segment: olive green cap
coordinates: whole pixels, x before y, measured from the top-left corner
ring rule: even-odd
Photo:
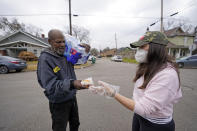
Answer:
[[[145,44],[152,43],[163,45],[167,46],[167,45],[169,42],[167,38],[164,33],[157,31],[148,31],[150,32],[145,32],[147,33],[143,36],[137,41],[130,44],[131,47],[134,48],[139,47]]]

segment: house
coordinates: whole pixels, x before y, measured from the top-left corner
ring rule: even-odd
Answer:
[[[128,47],[122,47],[117,50],[117,54],[122,56],[124,58],[135,59],[135,57],[134,57],[136,52],[137,51]]]
[[[197,26],[195,29],[195,34],[194,43],[194,47],[195,47],[192,53],[192,55],[197,54]]]
[[[185,32],[180,28],[182,27],[177,27],[169,30],[164,31],[165,35],[167,36],[169,41],[170,41],[167,46],[168,51],[169,55],[174,56],[172,57],[178,58],[190,55],[190,51],[189,48],[194,42],[195,33],[189,34],[191,33]]]
[[[42,38],[40,38],[26,32],[21,31],[17,31],[15,32],[10,34],[3,37],[1,37],[0,42],[0,54],[3,55],[7,55],[13,57],[18,57],[19,53],[22,51],[26,51],[31,52],[35,54],[35,56],[39,57],[41,52],[44,48],[50,47],[50,44],[49,46],[47,38],[44,37],[44,35],[42,35]]]
[[[116,49],[110,49],[110,50],[103,52],[102,51],[100,55],[103,57],[110,57],[115,55],[116,51]]]

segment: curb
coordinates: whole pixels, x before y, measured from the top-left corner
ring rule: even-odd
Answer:
[[[81,69],[89,67],[94,65],[95,64],[87,63],[89,64],[85,65],[74,66],[74,69]]]

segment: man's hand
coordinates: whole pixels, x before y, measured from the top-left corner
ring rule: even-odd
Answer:
[[[86,53],[89,53],[91,48],[90,45],[86,44],[80,44],[81,46],[85,48]]]
[[[79,89],[77,90],[84,89],[88,89],[90,87],[88,86],[82,86],[81,81],[82,80],[74,80],[73,83],[74,88]]]

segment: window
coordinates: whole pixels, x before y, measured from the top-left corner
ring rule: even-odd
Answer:
[[[37,51],[38,50],[34,49],[34,54],[37,55]]]

